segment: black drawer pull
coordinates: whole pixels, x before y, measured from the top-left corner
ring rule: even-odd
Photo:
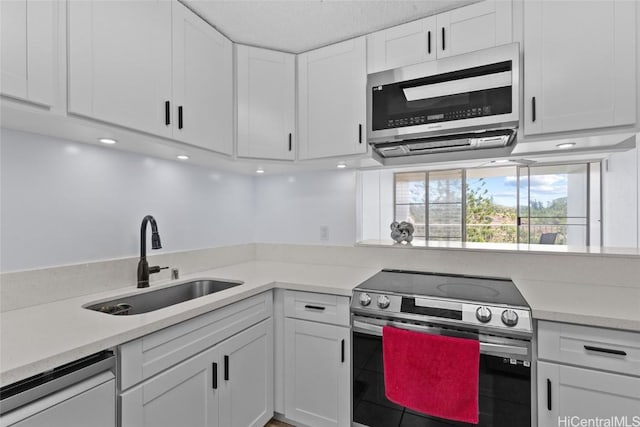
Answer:
[[[547,379],[547,408],[550,412],[552,409],[552,388],[550,379]]]
[[[170,101],[165,101],[165,125],[170,125]]]
[[[427,48],[428,54],[431,54],[431,31],[428,31],[427,38]]]
[[[215,363],[212,363],[212,387],[213,389],[217,389],[218,385],[217,372],[217,363],[213,362]]]
[[[224,357],[224,380],[227,381],[229,380],[229,357],[230,356],[226,355]]]
[[[345,361],[345,341],[343,338],[341,341],[341,363],[344,363]]]
[[[443,26],[441,30],[442,36],[442,49],[444,52],[445,48],[445,29]]]
[[[178,128],[181,129],[183,128],[183,106],[179,106],[178,109]]]
[[[293,134],[289,133],[288,138],[288,151],[292,151],[292,135]]]
[[[358,130],[359,138],[359,144],[362,144],[362,124],[359,124]]]
[[[624,351],[606,348],[596,347],[592,346],[584,345],[585,350],[609,354],[624,356],[628,354]]]
[[[308,309],[316,310],[320,311],[324,311],[325,309],[326,308],[322,306],[310,305],[305,305],[305,308]]]
[[[532,122],[535,122],[536,120],[536,98],[534,97],[532,97]]]

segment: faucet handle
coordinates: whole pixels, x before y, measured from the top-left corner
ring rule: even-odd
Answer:
[[[149,273],[151,274],[158,273],[162,270],[170,268],[168,266],[164,267],[156,266],[152,266],[150,267],[149,268]]]

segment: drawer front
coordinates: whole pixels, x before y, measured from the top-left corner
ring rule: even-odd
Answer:
[[[175,325],[121,345],[119,349],[120,389],[124,390],[178,363],[271,316],[273,312],[273,304],[272,291],[249,298]]]
[[[637,376],[640,376],[640,333],[552,322],[538,321],[538,355],[539,359],[554,361]]]
[[[333,324],[347,326],[349,325],[349,297],[315,293],[294,291],[285,291],[285,316],[287,317]]]

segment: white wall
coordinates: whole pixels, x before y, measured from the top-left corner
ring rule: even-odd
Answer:
[[[139,252],[139,237],[141,220],[147,214],[152,214],[158,223],[163,249],[152,253],[171,252],[253,242],[253,178],[170,161],[162,160],[95,146],[75,143],[43,136],[2,129],[0,135],[0,269],[4,272],[114,258],[136,256]]]
[[[330,171],[277,176],[261,176],[255,178],[255,242],[272,243],[350,245],[354,244],[356,237],[356,171]],[[328,236],[324,240],[321,231],[321,227],[328,227]]]
[[[638,176],[639,154],[637,148],[631,151],[616,153],[610,156],[606,161],[602,176],[603,224],[603,245],[611,247],[638,247],[639,237],[638,193],[640,184],[640,180]]]

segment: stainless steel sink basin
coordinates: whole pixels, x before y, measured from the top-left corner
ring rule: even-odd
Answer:
[[[232,282],[213,280],[196,280],[169,287],[163,288],[140,294],[115,299],[94,304],[85,307],[83,308],[115,315],[134,315],[149,312],[214,293],[240,285],[240,282]]]

